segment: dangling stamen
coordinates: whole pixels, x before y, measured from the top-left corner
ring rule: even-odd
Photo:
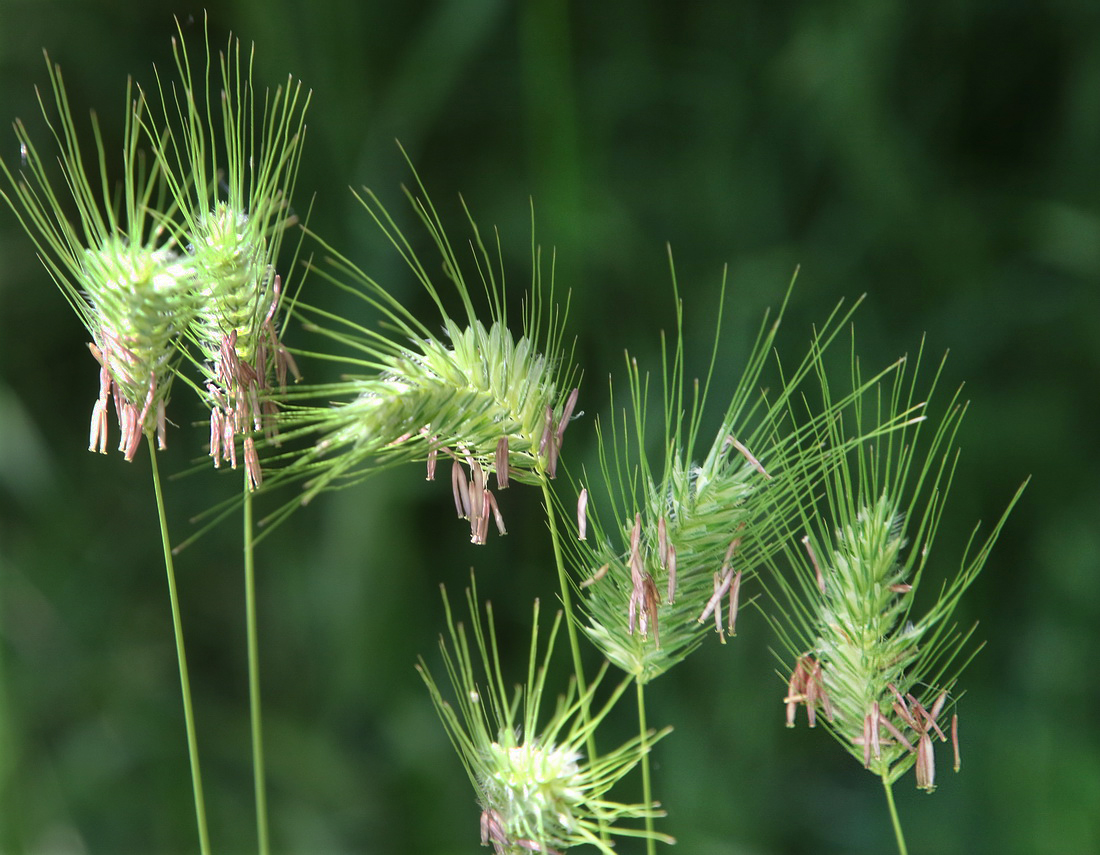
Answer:
[[[509,467],[508,440],[506,436],[501,436],[497,443],[495,458],[495,468],[497,484],[500,490],[507,489],[509,485]]]
[[[220,464],[222,455],[221,449],[222,425],[222,414],[220,409],[216,406],[211,409],[209,451],[209,456],[213,459],[215,468],[220,468]]]
[[[824,577],[817,560],[808,535],[805,535],[801,541],[808,554],[815,573],[816,582],[820,592],[823,596],[826,592],[826,589]]]
[[[917,758],[915,767],[917,782],[917,788],[931,792],[935,787],[934,781],[935,775],[935,761],[932,741],[928,731],[921,734],[917,747]]]
[[[165,400],[162,398],[157,401],[157,408],[156,431],[158,447],[161,451],[166,449],[166,413]]]
[[[558,422],[556,430],[556,438],[559,451],[562,443],[564,433],[572,416],[574,410],[579,396],[579,388],[574,388],[569,395],[563,407],[562,414]]]
[[[873,738],[872,731],[874,727],[870,713],[863,719],[863,733],[861,743],[863,747],[863,762],[864,768],[870,768],[871,758],[871,745]]]
[[[89,437],[89,451],[97,450],[103,454],[107,453],[108,430],[107,421],[107,408],[106,401],[101,398],[96,400],[93,409]]]
[[[739,598],[739,593],[742,577],[742,571],[738,570],[734,577],[729,590],[728,625],[727,629],[730,636],[736,636],[735,625],[738,612]]]
[[[429,441],[429,449],[427,459],[427,469],[426,480],[434,482],[438,455],[438,450],[433,439]]]
[[[757,458],[750,453],[747,448],[732,436],[728,436],[725,442],[731,445],[744,456],[749,463],[767,480],[773,479],[767,472]]]
[[[457,517],[461,519],[468,519],[470,515],[470,499],[468,486],[464,471],[460,462],[456,459],[452,465],[452,488],[455,502]]]
[[[960,770],[961,764],[961,760],[958,736],[958,715],[953,713],[951,728],[951,738],[953,746],[954,756],[954,770],[956,773]]]
[[[659,596],[652,576],[646,572],[643,585],[644,592],[640,625],[640,631],[646,639],[649,626],[652,625],[656,648],[660,647],[658,624],[658,614]]]
[[[470,522],[471,528],[471,542],[478,545],[484,545],[487,541],[487,537],[490,506],[490,492],[482,489],[480,499],[476,504],[473,495],[471,495],[471,512]]]
[[[786,706],[786,727],[794,727],[797,708],[797,703],[805,701],[806,679],[807,674],[804,665],[805,657],[801,657],[797,660],[788,683],[788,692],[783,701]]]
[[[487,498],[488,504],[492,511],[498,532],[498,534],[503,535],[507,534],[505,527],[504,521],[497,502],[494,495],[487,489],[484,494]]]
[[[586,527],[587,521],[586,510],[588,498],[587,489],[582,487],[578,500],[577,511],[578,539],[582,541],[586,540]]]
[[[580,583],[580,587],[584,588],[594,584],[604,577],[607,573],[610,565],[605,563],[589,578]]]
[[[881,758],[881,747],[879,721],[882,718],[878,701],[872,702],[872,709],[869,718],[870,722],[871,750],[873,757],[877,760]]]
[[[720,611],[717,607],[727,592],[732,581],[733,569],[724,569],[724,573],[714,572],[714,591],[697,621],[701,624],[714,612],[716,620],[716,630],[722,635]]]
[[[251,489],[255,490],[262,484],[262,473],[258,456],[255,447],[254,441],[252,435],[248,435],[244,437],[243,445],[245,464],[245,468]]]

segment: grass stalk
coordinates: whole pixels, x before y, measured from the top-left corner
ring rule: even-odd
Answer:
[[[643,791],[642,802],[648,809],[653,805],[648,733],[644,691],[644,684],[641,679],[636,678],[637,701],[641,758],[641,767]],[[645,821],[647,855],[656,855],[656,841],[654,833],[654,818],[651,813],[647,811]]]
[[[244,480],[243,527],[247,648],[251,735],[258,846],[259,855],[269,855],[270,851],[263,742],[256,598],[253,529],[253,503],[247,473]]]
[[[567,634],[569,640],[578,692],[581,699],[587,696],[587,684],[585,680],[569,581],[565,568],[554,504],[548,481],[544,473],[541,482],[544,502],[558,577]],[[590,764],[595,764],[598,757],[593,728],[589,728],[586,739],[586,746]],[[582,703],[581,718],[586,726],[591,722],[590,706],[587,700]],[[602,818],[600,822],[601,838],[607,841],[608,837]]]
[[[892,783],[890,782],[886,771],[883,771],[882,780],[887,801],[891,820],[894,831],[899,853],[899,855],[908,855],[908,851],[896,806],[892,792]]]
[[[179,669],[190,766],[201,855],[210,855],[210,848],[197,744],[192,700],[172,551],[168,528],[153,432],[149,431],[146,436],[146,443],[150,451],[151,471],[160,528],[169,593],[175,642]]]

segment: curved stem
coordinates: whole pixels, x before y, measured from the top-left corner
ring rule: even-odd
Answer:
[[[899,855],[907,855],[907,848],[892,792],[892,785],[889,781],[885,771],[882,776],[882,780],[887,800],[890,815],[898,847]]]
[[[258,849],[260,855],[266,855],[270,852],[265,779],[259,663],[253,532],[253,507],[252,496],[246,473],[244,487],[243,524],[246,618],[250,712]]]
[[[151,470],[161,535],[169,592],[175,642],[179,669],[190,765],[201,854],[209,855],[210,850],[192,703],[179,603],[174,569],[174,565],[153,435],[146,435],[146,443],[150,450]]]
[[[645,819],[647,855],[655,855],[656,849],[656,842],[654,832],[654,819],[652,813],[652,790],[647,721],[645,709],[644,686],[640,679],[636,678],[638,715],[639,725],[639,747],[642,753],[641,762],[643,793],[642,800],[647,809]]]

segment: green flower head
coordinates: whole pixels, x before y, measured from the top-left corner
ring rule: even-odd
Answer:
[[[862,764],[889,784],[915,766],[917,787],[929,791],[935,788],[934,740],[946,741],[950,731],[958,770],[957,714],[948,725],[940,719],[958,700],[952,693],[969,656],[958,662],[974,629],[961,631],[949,622],[957,603],[983,567],[1019,492],[974,556],[964,556],[957,574],[945,583],[927,611],[918,619],[912,612],[958,458],[952,444],[965,410],[956,392],[940,422],[914,421],[896,432],[866,440],[848,452],[826,480],[819,500],[807,495],[801,513],[802,532],[791,532],[787,551],[796,572],[794,581],[775,570],[777,613],[771,619],[788,652],[787,724],[793,727],[798,707],[804,705],[811,727],[823,716],[826,728]],[[854,423],[912,409],[920,354],[911,381],[899,370],[890,393],[878,396],[874,414],[857,409]],[[838,419],[827,426],[820,439],[825,446],[845,445],[844,426]],[[934,435],[918,456],[918,441],[930,429]]]
[[[242,442],[250,486],[258,486],[263,478],[251,432],[274,429],[275,387],[285,392],[287,372],[297,375],[297,367],[281,341],[277,320],[286,281],[277,271],[284,233],[297,220],[290,206],[302,150],[309,95],[295,79],[259,96],[253,85],[251,52],[243,55],[239,40],[232,38],[218,57],[220,80],[211,79],[212,59],[207,31],[202,74],[195,73],[181,28],[179,40],[173,40],[178,81],[157,80],[164,132],[150,124],[149,138],[164,136],[161,164],[187,240],[187,252],[195,271],[192,281],[196,312],[187,334],[199,354],[195,362],[203,379],[200,393],[211,412],[210,454],[216,466],[226,459],[236,468],[238,435]]]
[[[325,244],[326,263],[313,268],[316,276],[334,284],[381,317],[385,333],[353,319],[299,303],[297,310],[310,321],[306,327],[351,350],[351,356],[315,355],[346,365],[351,371],[335,383],[299,388],[291,398],[324,402],[290,407],[280,420],[286,435],[317,437],[307,452],[293,460],[279,477],[305,479],[305,502],[323,490],[350,485],[381,468],[412,460],[426,462],[428,480],[434,479],[439,458],[449,459],[457,515],[469,522],[472,542],[484,543],[492,520],[501,532],[505,529],[495,493],[513,482],[539,483],[555,476],[564,435],[577,403],[574,372],[561,341],[565,310],[553,305],[553,281],[544,286],[541,252],[532,246],[532,285],[522,310],[522,331],[517,335],[510,330],[503,273],[494,271],[502,256],[499,241],[493,258],[471,217],[473,262],[488,300],[488,320],[479,318],[461,263],[430,200],[408,196],[443,260],[443,274],[455,291],[465,317],[452,317],[445,306],[450,300],[381,204],[369,193],[359,198],[438,308],[443,332],[420,321],[361,269]]]
[[[578,577],[589,637],[609,660],[644,683],[665,672],[698,646],[713,627],[720,640],[735,633],[743,586],[781,545],[785,521],[797,514],[801,494],[813,491],[838,450],[822,455],[810,426],[826,423],[865,389],[858,387],[845,399],[822,408],[807,427],[795,428],[788,417],[793,403],[800,400],[825,350],[851,314],[837,309],[814,339],[809,353],[790,376],[781,376],[778,392],[769,398],[758,387],[773,346],[780,319],[762,324],[746,366],[710,444],[696,457],[721,331],[721,310],[707,381],[693,384],[690,404],[685,397],[682,313],[677,301],[675,349],[663,380],[663,441],[659,466],[653,466],[647,454],[648,383],[634,360],[628,360],[631,407],[607,429],[600,425],[600,471],[596,478],[586,478],[578,511],[578,536],[572,547],[572,563]],[[615,522],[605,527],[600,518],[601,507]]]
[[[527,679],[510,697],[506,690],[491,608],[484,622],[477,605],[476,590],[467,590],[473,636],[472,645],[463,624],[455,622],[445,596],[449,641],[440,640],[443,659],[455,701],[447,701],[423,661],[419,668],[446,729],[476,791],[481,809],[480,825],[481,841],[502,855],[517,855],[523,852],[561,852],[575,845],[590,844],[606,854],[612,852],[609,834],[647,837],[673,843],[667,836],[614,825],[619,821],[663,815],[653,806],[607,801],[607,792],[640,761],[645,751],[667,732],[647,734],[644,742],[637,737],[594,760],[584,757],[583,747],[630,682],[624,680],[601,710],[587,717],[582,711],[590,707],[605,670],[581,696],[571,680],[569,691],[559,697],[548,720],[539,727],[547,669],[561,620],[560,612],[555,618],[545,652],[539,655],[539,607],[535,605]]]
[[[147,110],[144,98],[127,84],[121,187],[114,191],[109,183],[105,143],[97,119],[92,121],[97,162],[92,170],[85,164],[60,69],[48,61],[53,105],[52,111],[40,94],[39,104],[56,143],[64,192],[57,193],[53,179],[22,121],[14,124],[24,161],[17,175],[0,159],[0,166],[13,192],[0,191],[37,247],[41,259],[94,340],[90,347],[100,366],[100,393],[92,411],[89,449],[106,452],[108,411],[112,401],[121,433],[119,450],[131,461],[143,436],[156,434],[161,448],[165,445],[166,409],[181,337],[194,317],[194,265],[181,248],[185,240],[165,210],[166,181],[160,166],[159,140],[152,140],[151,168],[140,146]],[[75,225],[69,218],[70,206],[75,206]]]

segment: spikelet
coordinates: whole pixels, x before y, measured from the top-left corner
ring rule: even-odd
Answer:
[[[347,486],[384,467],[413,460],[426,462],[431,480],[440,456],[450,459],[458,515],[469,521],[472,542],[484,543],[491,520],[502,533],[504,525],[496,494],[513,482],[536,483],[555,476],[564,435],[576,408],[575,372],[561,342],[565,310],[553,304],[553,282],[544,285],[540,250],[532,246],[532,287],[523,306],[522,332],[517,336],[510,331],[502,272],[498,275],[470,213],[472,257],[490,306],[487,320],[479,318],[459,260],[428,197],[408,196],[443,259],[443,269],[464,311],[465,318],[452,317],[445,308],[444,293],[376,197],[368,192],[358,197],[440,311],[442,335],[416,318],[358,266],[322,243],[328,262],[313,269],[315,275],[346,291],[377,313],[394,334],[385,336],[355,319],[339,317],[301,303],[297,307],[314,331],[350,349],[351,357],[327,357],[344,363],[354,372],[334,383],[298,388],[287,399],[306,403],[289,406],[279,421],[286,437],[310,436],[313,445],[282,470],[279,477],[305,480],[304,503],[325,489]]]
[[[795,570],[793,579],[773,566],[767,577],[776,608],[770,619],[786,647],[787,689],[784,701],[788,726],[794,726],[799,706],[804,707],[811,727],[819,721],[863,765],[890,785],[915,766],[917,787],[929,792],[935,788],[933,742],[953,738],[958,759],[957,716],[949,726],[944,718],[958,700],[955,688],[959,673],[973,654],[962,656],[974,629],[961,631],[949,622],[956,603],[982,569],[1012,507],[1020,496],[1019,490],[989,536],[972,557],[964,556],[956,575],[947,580],[922,618],[913,617],[914,604],[957,463],[954,439],[965,411],[957,391],[939,421],[914,422],[893,433],[866,439],[850,451],[828,477],[820,501],[805,495],[800,522],[787,539],[787,554]],[[874,413],[856,412],[855,429],[867,418],[879,420],[912,408],[921,354],[917,355],[911,380],[899,370],[890,391],[877,397],[878,407]],[[823,425],[822,445],[835,446],[846,444],[841,422]],[[918,440],[929,429],[934,434],[918,455]],[[942,362],[925,400],[929,400],[942,370]]]
[[[108,440],[108,410],[113,403],[121,435],[119,450],[131,461],[143,436],[157,435],[159,447],[166,446],[166,410],[175,366],[181,353],[177,343],[195,315],[191,290],[196,271],[181,249],[181,233],[162,212],[165,190],[158,139],[152,139],[151,169],[140,146],[147,109],[145,100],[128,82],[123,143],[122,183],[117,193],[112,191],[103,137],[94,115],[92,125],[98,161],[91,170],[84,162],[60,69],[48,59],[53,111],[39,92],[39,104],[56,142],[65,191],[59,197],[45,164],[22,122],[15,122],[24,164],[17,176],[0,160],[12,194],[0,190],[36,246],[42,261],[94,340],[89,346],[100,366],[100,391],[92,412],[88,448],[105,453]],[[64,195],[75,205],[79,222],[75,227],[65,216]]]
[[[220,81],[211,79],[212,58],[208,30],[204,29],[205,55],[200,62],[201,74],[196,74],[178,21],[179,39],[172,39],[178,80],[157,79],[163,126],[167,129],[161,163],[188,240],[187,249],[195,271],[193,286],[196,314],[187,334],[197,349],[196,365],[203,379],[198,389],[211,413],[209,453],[217,467],[223,459],[237,467],[237,442],[240,437],[250,487],[257,488],[263,479],[252,433],[264,430],[272,438],[278,395],[285,390],[288,372],[297,377],[297,365],[281,341],[279,316],[287,278],[276,272],[284,233],[297,220],[290,206],[304,139],[304,117],[310,96],[294,78],[259,97],[252,80],[252,52],[243,55],[240,42],[232,37],[219,55]],[[150,125],[150,138],[162,132]]]
[[[606,667],[582,695],[573,681],[546,718],[542,708],[546,677],[562,616],[556,615],[544,652],[539,652],[539,607],[536,601],[526,682],[509,698],[504,687],[511,683],[501,671],[501,658],[490,606],[484,619],[478,606],[476,589],[467,589],[472,643],[463,623],[456,623],[444,594],[449,637],[439,642],[452,693],[448,701],[422,659],[418,667],[439,715],[475,789],[480,809],[481,845],[492,845],[496,853],[562,852],[575,845],[590,844],[607,855],[614,851],[606,835],[622,834],[674,843],[668,835],[615,825],[625,820],[664,816],[656,805],[617,803],[606,798],[610,789],[637,765],[646,751],[669,731],[645,734],[603,753],[594,763],[584,756],[583,749],[629,683],[625,679],[602,707],[586,717],[582,711],[591,708]]]
[[[664,440],[659,467],[652,465],[646,453],[647,381],[634,360],[628,360],[630,411],[600,430],[600,477],[585,482],[585,538],[573,542],[571,560],[581,593],[581,607],[588,615],[587,634],[608,659],[643,683],[660,675],[685,657],[712,631],[723,641],[734,634],[744,585],[782,544],[779,534],[798,509],[801,496],[813,490],[841,450],[822,451],[813,441],[813,428],[829,421],[867,389],[866,384],[816,414],[809,425],[797,428],[790,423],[789,411],[814,375],[823,353],[853,312],[837,308],[814,338],[809,353],[769,400],[758,389],[783,311],[771,325],[766,317],[713,440],[695,460],[721,332],[721,306],[710,371],[704,383],[694,382],[691,405],[685,401],[682,313],[677,301],[677,337],[671,370],[664,377]]]

